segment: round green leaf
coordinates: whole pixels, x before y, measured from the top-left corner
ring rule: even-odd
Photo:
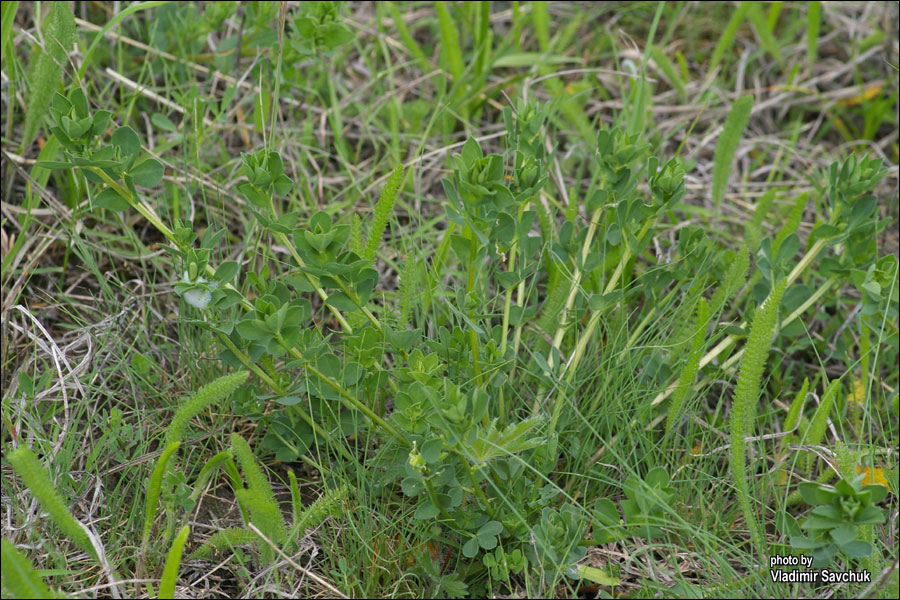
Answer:
[[[464,545],[462,551],[464,556],[468,558],[474,558],[477,554],[480,547],[478,540],[475,536]]]
[[[112,188],[106,188],[95,197],[93,203],[95,207],[108,209],[118,212],[124,211],[130,207],[129,203]]]
[[[123,156],[135,156],[140,150],[141,146],[140,139],[136,132],[131,128],[127,126],[117,128],[113,134],[111,140],[112,144],[119,147]]]
[[[152,158],[144,161],[134,167],[130,173],[134,180],[135,184],[144,187],[153,187],[159,184],[162,179],[164,171],[163,165],[157,160]]]

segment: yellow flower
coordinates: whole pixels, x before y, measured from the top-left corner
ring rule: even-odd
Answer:
[[[861,473],[865,473],[865,477],[863,479],[862,484],[865,485],[875,484],[889,487],[882,468],[876,467],[872,469],[868,467],[862,468],[864,467],[857,466],[857,474]]]

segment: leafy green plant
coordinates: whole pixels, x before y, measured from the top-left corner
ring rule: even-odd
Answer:
[[[657,134],[658,100],[697,93],[699,106],[733,83],[726,68],[719,87],[691,82],[693,40],[672,44],[684,7],[658,3],[640,65],[618,54],[613,35],[583,40],[568,7],[513,3],[508,17],[492,13],[490,3],[439,3],[430,17],[414,23],[403,5],[377,6],[373,31],[399,33],[398,40],[366,48],[367,30],[337,2],[300,5],[164,6],[139,84],[177,81],[183,70],[209,74],[228,85],[207,96],[199,85],[160,87],[185,105],[181,126],[155,113],[147,126],[147,145],[161,156],[183,146],[183,161],[164,162],[144,152],[133,110],[93,111],[80,88],[51,97],[54,143],[36,166],[69,183],[81,218],[130,233],[141,220],[161,233],[165,255],[152,261],[174,287],[182,335],[237,370],[177,410],[147,489],[142,557],[154,562],[147,540],[164,504],[163,550],[211,480],[222,467],[233,486],[245,527],[215,532],[194,556],[209,558],[233,548],[244,569],[263,568],[352,498],[360,504],[338,543],[324,547],[324,567],[356,593],[404,595],[413,584],[435,596],[494,595],[496,589],[536,596],[558,594],[575,579],[616,586],[616,578],[582,563],[588,543],[634,544],[637,538],[681,543],[681,514],[691,514],[692,541],[723,579],[747,580],[730,559],[743,551],[714,515],[729,514],[731,495],[681,501],[667,473],[703,473],[710,486],[720,483],[717,463],[695,449],[724,427],[728,394],[714,393],[740,367],[731,413],[731,471],[756,550],[764,551],[749,503],[771,501],[773,495],[747,487],[747,440],[763,429],[817,433],[842,404],[838,393],[824,416],[804,414],[805,387],[789,413],[756,410],[763,390],[782,395],[805,362],[774,370],[762,385],[770,345],[790,354],[807,311],[815,306],[823,328],[802,342],[854,362],[843,341],[859,335],[862,370],[868,371],[894,321],[896,261],[878,259],[873,241],[883,226],[869,190],[885,173],[878,160],[852,158],[813,176],[815,190],[799,196],[779,183],[779,157],[745,232],[747,248],[737,248],[740,229],[699,204],[685,182],[705,153],[662,156],[676,130]],[[254,448],[239,436],[207,460],[190,486],[189,465],[169,466],[190,421],[233,390],[237,415],[256,424]],[[739,6],[713,53],[713,69],[733,64],[730,49],[748,32],[764,48],[757,55],[785,59],[778,2],[764,11]],[[720,203],[753,101],[738,98],[725,122],[712,169],[712,197]],[[612,49],[622,74],[618,100],[589,113],[588,94],[607,102],[606,73],[557,72],[553,66]],[[262,466],[272,455],[281,462],[303,461],[303,471],[288,472],[293,519],[287,522]],[[822,317],[844,309],[827,292],[850,282],[862,296],[859,319],[840,329]],[[381,531],[387,514],[399,540],[394,555],[374,557],[364,531]],[[308,509],[301,504],[298,476],[336,485]],[[381,183],[365,186],[368,175],[386,181],[367,225],[352,209]],[[395,92],[397,82],[423,66],[429,73],[415,99]],[[438,187],[418,172],[444,151],[449,159]],[[244,139],[240,159],[222,139],[210,144],[210,132],[234,129]],[[674,89],[659,95],[644,76],[650,58]],[[225,171],[223,207],[196,200]],[[367,81],[351,87],[335,71],[350,56]],[[500,106],[492,96],[523,81],[522,98]],[[354,99],[372,88],[385,98],[362,111]],[[292,106],[321,115],[291,129]],[[227,76],[251,52],[256,58],[245,79]],[[501,115],[503,131],[484,135],[482,118]],[[556,101],[536,103],[528,86],[540,85]],[[390,128],[385,155],[370,131]],[[785,436],[778,458],[785,460],[799,437]],[[174,585],[176,572],[166,563],[162,593]],[[444,148],[433,154],[434,126],[445,134]],[[747,158],[755,166],[771,157],[762,147]],[[241,545],[252,545],[259,560],[244,561]],[[127,69],[127,48],[108,55]],[[216,40],[215,30],[226,22],[232,37]],[[416,184],[405,194],[403,163]],[[86,55],[105,56],[97,37]],[[466,130],[456,146],[450,136],[458,125]],[[148,368],[136,359],[131,366],[144,379]],[[601,465],[598,457],[612,449],[616,457]],[[817,217],[809,238],[803,218]],[[435,199],[443,205],[447,219],[433,212]],[[134,95],[138,111],[151,96]],[[647,13],[639,4],[623,13]],[[881,418],[879,405],[865,419]]]
[[[800,524],[800,528],[810,531],[809,537],[798,533],[790,537],[791,546],[813,556],[813,568],[824,568],[830,565],[835,557],[840,554],[855,558],[868,557],[873,551],[872,543],[859,539],[859,526],[883,523],[885,519],[883,510],[875,505],[884,499],[888,491],[886,487],[879,485],[862,485],[862,475],[851,480],[841,479],[833,487],[815,483],[801,483],[799,489],[805,502],[814,507],[809,516]]]
[[[670,506],[676,491],[669,486],[669,476],[663,467],[654,467],[643,479],[633,474],[628,477],[623,488],[627,497],[620,502],[623,518],[613,502],[606,498],[598,498],[594,506],[593,515],[593,541],[598,544],[635,537],[649,539],[661,537],[666,533],[661,528],[670,522],[666,510]]]

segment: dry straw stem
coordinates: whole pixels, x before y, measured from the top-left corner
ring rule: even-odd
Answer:
[[[313,572],[299,565],[279,548],[267,537],[262,533],[258,527],[252,523],[248,523],[248,528],[261,538],[263,542],[267,544],[284,560],[292,567],[304,575],[315,581],[340,598],[347,598],[349,597],[331,583]]]

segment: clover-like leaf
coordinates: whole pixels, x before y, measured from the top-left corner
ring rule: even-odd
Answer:
[[[163,165],[158,160],[150,158],[133,167],[129,173],[134,179],[135,184],[144,187],[153,187],[159,184],[162,179],[164,171]]]
[[[130,205],[127,200],[120,195],[112,188],[107,188],[103,190],[94,198],[93,203],[95,207],[108,209],[116,212],[120,212],[128,209]]]
[[[135,156],[140,152],[141,144],[138,134],[129,126],[123,126],[116,129],[113,133],[111,140],[112,144],[120,148],[123,157],[131,157]]]

